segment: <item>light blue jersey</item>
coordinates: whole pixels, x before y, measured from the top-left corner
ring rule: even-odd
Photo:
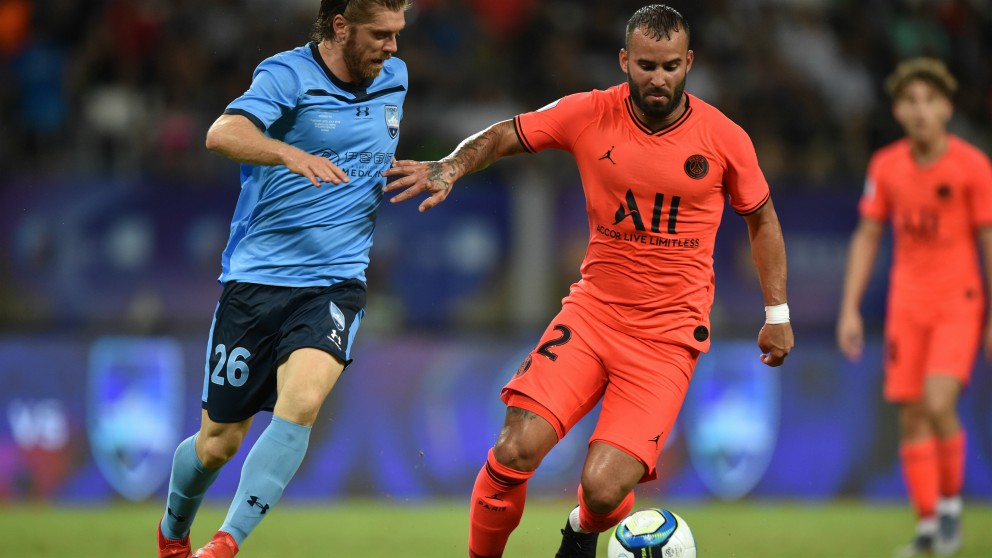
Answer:
[[[348,175],[350,182],[338,184],[322,183],[320,188],[282,166],[241,165],[242,188],[232,221],[230,238],[222,259],[221,282],[236,281],[279,286],[327,286],[351,279],[365,280],[377,210],[386,180],[380,174],[391,165],[398,141],[402,109],[408,83],[406,64],[395,58],[387,59],[379,76],[364,88],[342,81],[333,75],[322,60],[315,42],[268,58],[257,67],[249,90],[230,104],[224,114],[240,114],[250,119],[268,136],[312,153],[327,157]]]

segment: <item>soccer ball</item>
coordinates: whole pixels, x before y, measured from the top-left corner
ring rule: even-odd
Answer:
[[[696,558],[696,545],[691,531],[687,523],[678,515],[668,510],[651,508],[637,511],[629,515],[619,523],[609,540],[607,554],[608,558]]]

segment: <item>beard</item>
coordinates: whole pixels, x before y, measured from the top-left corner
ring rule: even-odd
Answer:
[[[656,120],[664,119],[674,112],[682,100],[686,79],[685,77],[676,85],[668,101],[660,104],[648,102],[645,97],[649,94],[659,94],[663,92],[658,89],[651,89],[647,91],[643,91],[628,75],[628,82],[631,94],[631,99],[636,106],[649,118]]]
[[[357,45],[356,33],[351,33],[346,40],[343,49],[343,59],[351,75],[359,82],[371,80],[375,79],[381,71],[382,66],[374,64],[372,56],[364,56]],[[388,53],[384,56],[383,61],[391,57]]]

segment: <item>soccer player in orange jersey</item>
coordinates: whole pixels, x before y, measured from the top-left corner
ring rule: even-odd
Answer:
[[[864,193],[860,203],[861,218],[851,242],[837,332],[840,350],[852,361],[860,358],[864,341],[863,324],[859,307],[870,276],[886,219],[893,222],[894,253],[885,330],[885,399],[899,406],[901,460],[909,495],[919,519],[915,539],[899,553],[906,556],[955,554],[960,545],[961,491],[964,477],[965,435],[955,407],[961,390],[968,382],[987,319],[986,298],[990,273],[982,277],[977,245],[981,245],[987,267],[992,253],[992,164],[981,151],[946,131],[952,112],[951,98],[957,83],[941,61],[922,57],[901,63],[885,83],[893,101],[893,115],[903,128],[906,137],[877,151],[870,161]],[[992,356],[992,331],[985,327],[984,349]]]
[[[569,95],[543,108],[494,125],[462,142],[448,157],[434,162],[399,161],[385,175],[397,177],[385,190],[400,190],[393,202],[428,193],[419,210],[429,210],[447,197],[456,180],[505,156],[554,148],[569,151],[577,161],[587,202],[590,240],[578,283],[573,285],[560,311],[500,395],[508,407],[503,427],[474,484],[470,510],[469,557],[501,557],[509,536],[522,517],[527,482],[549,450],[602,399],[601,414],[591,439],[578,490],[578,505],[568,517],[557,557],[595,557],[598,534],[612,527],[632,510],[635,484],[657,478],[656,463],[681,406],[699,354],[710,347],[709,315],[714,293],[713,245],[726,199],[746,221],[766,307],[766,322],[757,337],[763,363],[780,366],[794,344],[786,303],[786,257],[781,228],[749,136],[719,111],[683,89],[693,62],[688,25],[678,12],[660,4],[640,8],[629,20],[618,62],[628,81],[608,89]]]

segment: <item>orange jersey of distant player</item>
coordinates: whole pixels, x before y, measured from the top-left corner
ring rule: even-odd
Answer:
[[[727,198],[737,213],[746,215],[761,208],[769,198],[769,190],[750,139],[743,130],[715,108],[692,95],[685,94],[686,111],[674,124],[653,133],[636,118],[627,83],[602,91],[598,90],[567,96],[539,110],[515,117],[516,132],[526,149],[534,153],[551,147],[569,151],[575,157],[584,189],[589,222],[589,243],[581,269],[581,279],[573,285],[565,302],[580,303],[607,326],[642,338],[670,341],[703,351],[709,349],[709,317],[714,295],[713,254],[715,239]]]
[[[869,164],[865,188],[860,204],[860,212],[863,217],[892,221],[894,250],[890,282],[890,303],[901,305],[949,305],[964,299],[983,300],[984,292],[976,235],[978,228],[992,225],[992,165],[985,154],[958,137],[950,136],[947,151],[931,164],[922,167],[912,157],[908,140],[903,139],[876,151]]]

